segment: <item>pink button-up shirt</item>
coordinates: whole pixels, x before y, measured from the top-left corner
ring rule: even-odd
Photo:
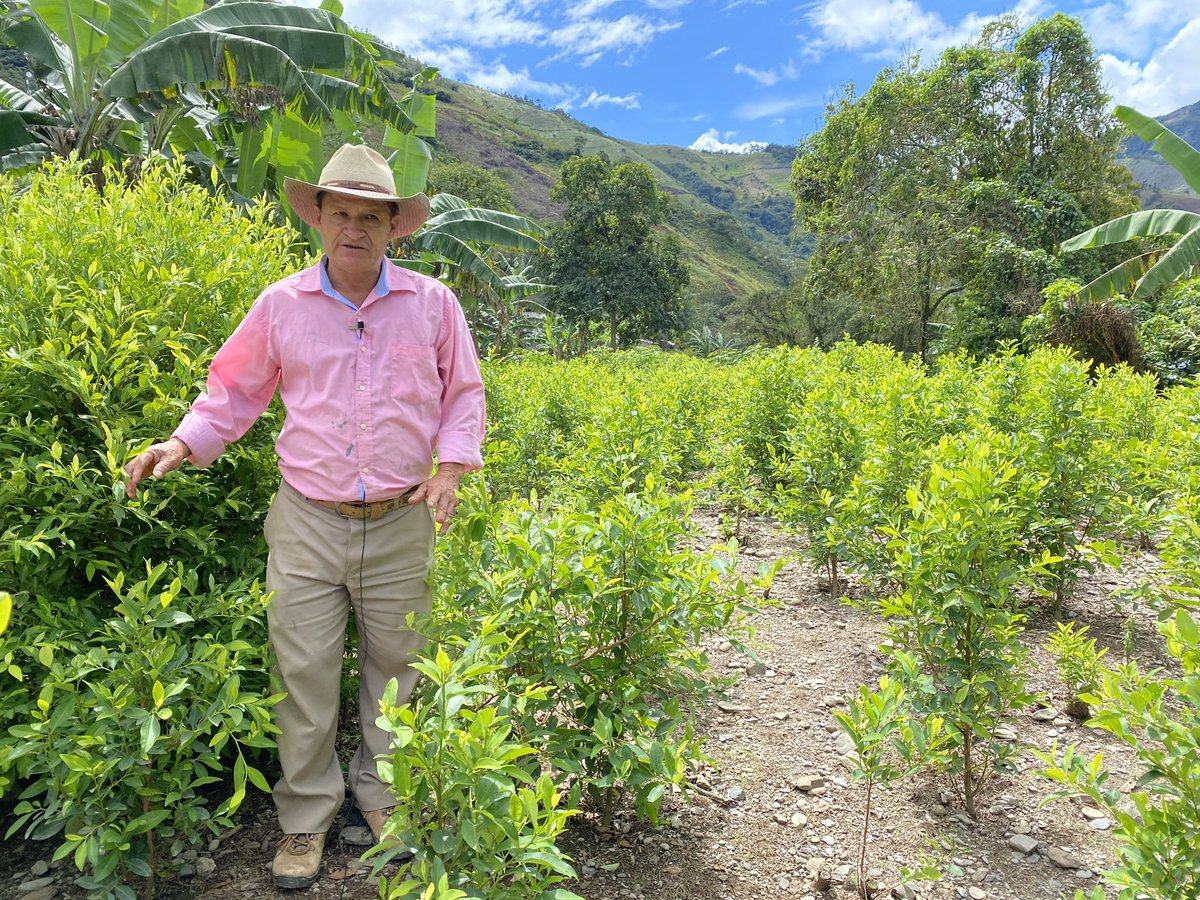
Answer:
[[[484,389],[473,342],[457,299],[442,283],[384,261],[376,287],[358,309],[331,288],[322,262],[268,286],[212,360],[206,386],[173,434],[188,444],[194,465],[205,467],[245,433],[266,408],[278,387],[287,416],[275,446],[283,479],[310,499],[348,501],[389,499],[426,480],[431,475],[435,451],[440,461],[462,463],[468,470],[480,468],[484,418]]]

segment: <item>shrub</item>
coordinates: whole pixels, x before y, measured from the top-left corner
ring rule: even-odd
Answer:
[[[507,657],[506,691],[520,697],[532,685],[548,687],[545,698],[530,699],[515,721],[519,731],[573,787],[572,804],[586,791],[607,824],[622,793],[632,793],[639,813],[654,820],[668,786],[684,784],[688,761],[700,757],[700,745],[692,730],[690,709],[722,686],[708,675],[708,661],[697,640],[706,633],[723,632],[739,643],[745,636],[745,586],[739,581],[727,584],[729,563],[713,553],[698,553],[688,548],[690,497],[664,495],[650,482],[645,495],[616,495],[594,506],[584,497],[542,510],[532,500],[494,505],[479,486],[468,490],[437,567],[438,593],[433,638],[469,634],[479,619],[494,618],[508,633],[524,635]]]
[[[384,831],[398,843],[380,847],[387,857],[406,849],[416,855],[390,880],[380,879],[380,896],[388,900],[410,897],[474,897],[483,900],[581,900],[574,894],[551,886],[576,874],[554,843],[571,812],[559,808],[561,797],[549,775],[538,775],[534,748],[515,739],[509,713],[521,715],[528,700],[545,699],[545,688],[528,687],[520,696],[506,695],[499,675],[514,644],[495,630],[495,623],[485,619],[478,636],[456,648],[454,657],[438,646],[412,664],[426,676],[419,698],[397,707],[395,679],[385,688],[378,725],[392,734],[392,756],[379,762],[380,777],[394,789],[398,804]]]
[[[1059,623],[1047,642],[1047,648],[1056,660],[1060,680],[1066,686],[1068,698],[1067,712],[1078,719],[1087,719],[1090,707],[1080,699],[1084,694],[1094,693],[1097,688],[1101,670],[1100,661],[1107,652],[1106,648],[1097,650],[1095,639],[1087,638],[1088,627],[1084,626],[1076,630],[1074,623]]]
[[[88,891],[132,899],[131,878],[150,879],[171,867],[172,857],[229,821],[245,795],[247,780],[269,792],[265,778],[244,759],[243,748],[272,748],[269,708],[279,699],[243,689],[242,677],[265,669],[264,647],[246,642],[267,602],[255,581],[201,589],[196,574],[177,567],[171,579],[165,562],[148,569],[145,579],[126,586],[123,572],[109,581],[115,600],[115,617],[101,621],[91,633],[72,634],[54,627],[56,608],[44,601],[36,612],[42,625],[0,638],[0,647],[11,657],[20,642],[37,663],[25,665],[19,673],[37,699],[0,738],[0,782],[14,776],[23,787],[8,836],[22,829],[39,840],[63,834],[54,858],[71,855],[78,870],[89,872],[76,883]],[[234,757],[232,795],[211,810],[209,786],[221,781],[229,755]]]
[[[897,579],[905,587],[901,595],[881,601],[882,614],[894,620],[891,632],[899,649],[892,658],[895,678],[906,689],[917,716],[941,718],[952,743],[948,746],[950,770],[958,776],[966,812],[975,817],[977,796],[996,770],[1007,765],[1011,748],[990,738],[1008,710],[1029,703],[1024,674],[1026,654],[1019,640],[1024,616],[1017,612],[1014,591],[1030,577],[1018,561],[1019,525],[1007,489],[1018,475],[1007,454],[976,436],[943,439],[935,451],[928,483],[909,492],[911,516],[901,527],[892,529]]]
[[[10,834],[22,829],[42,837],[64,832],[59,854],[73,853],[88,891],[132,893],[123,883],[167,871],[172,853],[228,817],[250,781],[267,788],[240,748],[270,746],[262,601],[255,580],[264,566],[259,524],[277,480],[270,448],[275,412],[201,478],[175,477],[130,502],[123,497],[121,466],[134,451],[170,432],[202,385],[209,357],[263,286],[287,273],[298,261],[288,253],[293,234],[272,224],[266,206],[241,212],[185,180],[183,166],[149,162],[132,185],[112,171],[101,195],[75,162],[65,161],[34,174],[27,192],[0,178],[0,242],[6,250],[0,277],[0,463],[9,475],[0,484],[0,579],[15,600],[14,620],[0,642],[7,669],[0,698],[0,789],[16,784],[21,795]],[[232,765],[233,797],[218,805],[211,784],[228,779]],[[147,579],[128,583],[145,563]]]
[[[0,487],[0,579],[11,585],[19,602],[25,596],[70,597],[86,605],[104,594],[103,576],[113,577],[133,560],[169,557],[217,579],[262,572],[261,519],[276,481],[270,446],[278,419],[274,411],[203,478],[174,478],[130,504],[117,489],[121,466],[134,451],[169,434],[203,384],[208,359],[262,287],[285,274],[293,262],[287,251],[291,233],[271,225],[268,208],[258,206],[242,217],[233,206],[184,181],[182,166],[147,165],[136,184],[125,188],[113,172],[108,193],[98,195],[77,164],[66,162],[35,177],[29,191],[17,195],[11,181],[0,181],[0,239],[7,260],[0,273],[0,441],[0,462],[9,476]]]

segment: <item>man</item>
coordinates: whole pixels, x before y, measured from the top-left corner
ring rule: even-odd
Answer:
[[[361,743],[348,769],[351,795],[378,841],[396,800],[376,774],[375,757],[388,751],[387,735],[374,724],[384,685],[395,676],[403,700],[417,679],[407,662],[423,641],[406,627],[406,616],[431,609],[430,575],[436,526],[452,518],[462,472],[479,468],[485,398],[474,346],[456,297],[440,282],[394,266],[384,257],[389,241],[413,233],[429,215],[426,195],[398,197],[390,167],[378,152],[349,144],[335,152],[315,185],[287,178],[285,186],[290,207],[320,233],[325,254],[320,263],[267,287],[212,360],[206,387],[169,440],[153,445],[128,463],[126,492],[131,499],[147,474],[159,480],[186,460],[205,468],[265,410],[278,386],[287,415],[276,445],[282,480],[264,525],[269,551],[266,585],[275,594],[267,610],[268,629],[284,700],[275,708],[282,775],[273,792],[283,834],[271,870],[278,887],[306,888],[317,879],[325,839],[346,791],[334,743],[348,606],[354,609],[359,636]]]

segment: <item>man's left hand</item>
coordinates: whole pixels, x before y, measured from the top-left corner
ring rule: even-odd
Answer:
[[[437,525],[444,525],[452,518],[458,504],[456,493],[464,472],[464,466],[460,463],[447,462],[439,464],[437,471],[428,481],[420,485],[409,500],[410,503],[425,502],[433,514]]]

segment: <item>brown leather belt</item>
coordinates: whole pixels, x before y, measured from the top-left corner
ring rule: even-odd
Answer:
[[[408,506],[408,500],[415,492],[419,486],[415,486],[397,497],[383,500],[366,502],[352,501],[340,501],[320,500],[305,498],[310,503],[333,511],[342,517],[359,520],[363,519],[376,520],[388,512]]]

